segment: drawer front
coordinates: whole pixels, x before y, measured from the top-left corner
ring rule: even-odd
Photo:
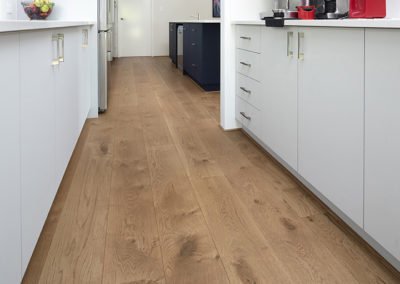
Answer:
[[[202,24],[190,24],[189,27],[190,37],[192,42],[199,42],[201,41],[202,31]]]
[[[236,47],[242,49],[254,52],[260,53],[261,51],[261,27],[257,26],[247,26],[239,25],[237,26],[236,37]]]
[[[256,108],[249,104],[238,96],[236,96],[236,119],[241,122],[243,126],[250,130],[253,134],[260,138],[262,137],[261,132],[262,128],[261,121],[261,115],[260,111],[256,109]]]
[[[260,63],[261,58],[260,54],[255,53],[246,51],[237,48],[236,53],[236,69],[239,73],[249,77],[255,80],[260,81],[261,79],[261,61]]]
[[[262,98],[262,91],[261,84],[258,82],[254,80],[239,73],[237,73],[236,84],[236,94],[241,98],[258,109],[261,110]]]

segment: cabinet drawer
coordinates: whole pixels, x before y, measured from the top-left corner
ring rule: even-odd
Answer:
[[[261,49],[261,27],[255,26],[247,26],[239,25],[238,27],[237,25],[236,40],[236,47],[242,49],[254,52],[260,53]]]
[[[260,54],[250,52],[238,49],[236,51],[236,68],[237,72],[256,80],[259,81],[261,80],[261,64],[260,60],[261,60]]]
[[[249,104],[238,96],[236,96],[236,119],[242,123],[242,125],[248,129],[254,134],[258,137],[261,137],[261,115],[260,111],[256,109],[256,108]]]
[[[258,109],[260,110],[262,101],[262,91],[261,84],[258,82],[241,74],[237,73],[236,86],[236,94],[241,98]]]

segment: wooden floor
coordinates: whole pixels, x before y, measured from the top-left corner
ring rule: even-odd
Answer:
[[[109,110],[98,119],[88,120],[78,144],[25,276],[23,283],[182,283],[186,284],[235,283],[400,283],[398,275],[384,266],[381,260],[369,251],[355,238],[335,222],[321,206],[273,161],[258,148],[241,132],[223,132],[219,126],[219,93],[204,93],[189,79],[178,72],[167,58],[129,58],[113,62]]]

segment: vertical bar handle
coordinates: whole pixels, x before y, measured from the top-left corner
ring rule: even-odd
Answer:
[[[83,40],[82,47],[85,48],[88,46],[88,29],[83,29],[82,32],[83,36]]]
[[[52,43],[57,42],[57,56],[54,60],[53,58],[51,64],[53,66],[59,65],[59,44],[58,35],[53,35],[52,38]]]
[[[294,33],[292,32],[287,32],[287,56],[292,58],[294,53],[292,48],[293,46],[292,42],[293,36]]]
[[[58,34],[58,41],[62,40],[61,41],[61,56],[58,57],[59,62],[63,62],[65,61],[64,58],[64,53],[65,55],[64,48],[64,34]]]
[[[303,47],[304,39],[305,35],[304,32],[299,32],[298,35],[298,59],[300,60],[304,60],[305,56],[303,51]]]

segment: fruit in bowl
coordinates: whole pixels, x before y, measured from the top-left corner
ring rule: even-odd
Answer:
[[[27,16],[32,20],[43,20],[47,18],[51,13],[55,4],[50,0],[35,0],[32,2],[23,2],[21,3]]]

